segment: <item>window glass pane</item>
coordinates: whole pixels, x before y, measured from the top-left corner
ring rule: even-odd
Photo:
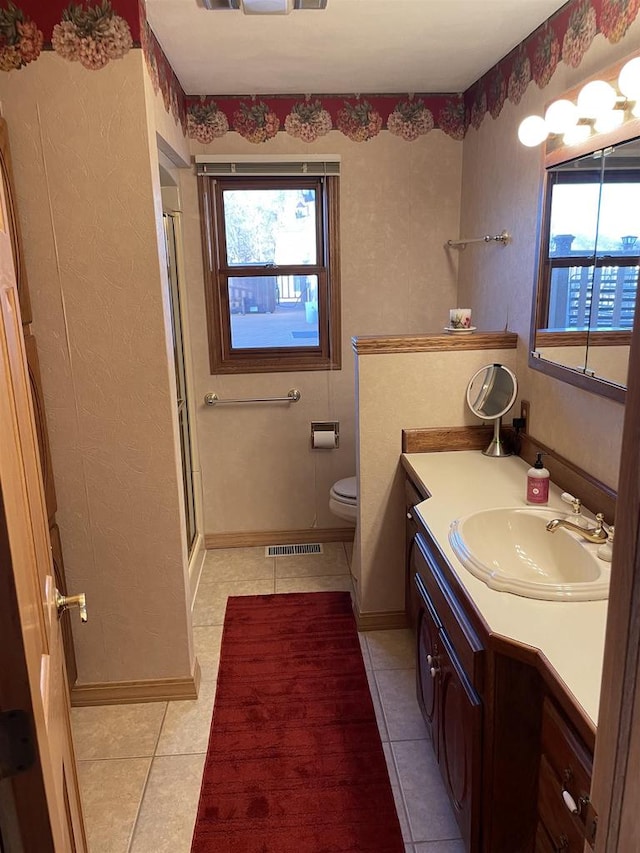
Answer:
[[[316,191],[312,189],[242,189],[238,190],[224,190],[223,197],[228,266],[263,265],[267,264],[288,265],[313,265],[317,264],[316,235]]]
[[[640,183],[605,183],[602,188],[602,193],[598,231],[598,254],[610,254],[636,255],[640,253]]]
[[[549,251],[550,257],[589,256],[595,251],[595,247],[598,223],[598,213],[600,190],[599,182],[557,184],[553,187],[551,207]]]
[[[598,267],[595,274],[590,323],[590,329],[631,329],[633,326],[638,278],[638,266],[607,266]]]
[[[231,349],[286,347],[319,347],[318,298],[318,276],[244,276],[228,277],[229,300],[231,315]]]
[[[572,267],[552,268],[551,275],[549,301],[549,317],[548,328],[554,330],[584,330],[588,328],[591,305],[594,266],[578,266]]]

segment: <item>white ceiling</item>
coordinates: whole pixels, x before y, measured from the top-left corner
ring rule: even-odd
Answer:
[[[439,93],[463,91],[557,10],[567,0],[328,0],[326,10],[300,10],[284,16],[248,16],[233,10],[208,11],[199,4],[202,0],[146,0],[148,20],[187,94],[238,95],[271,94]]]

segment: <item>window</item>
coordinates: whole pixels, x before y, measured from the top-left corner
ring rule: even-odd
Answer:
[[[340,368],[340,340],[338,178],[333,176],[221,177],[202,174],[199,178],[202,218],[211,373],[271,372]]]
[[[640,237],[640,174],[637,169],[613,168],[609,165],[606,170],[594,168],[577,168],[572,171],[559,171],[549,174],[548,247],[543,266],[543,291],[546,295],[546,303],[539,325],[550,331],[609,331],[618,332],[631,329],[633,325],[639,269]]]

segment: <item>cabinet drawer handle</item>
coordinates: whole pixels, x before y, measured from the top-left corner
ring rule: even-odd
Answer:
[[[569,849],[569,841],[566,835],[562,835],[559,839],[558,843],[553,842],[554,846],[555,853],[561,853]]]
[[[407,512],[406,515],[407,519],[412,520],[413,517],[412,516],[410,512]]]
[[[439,671],[438,659],[437,656],[433,656],[429,654],[425,657],[430,668],[430,673],[432,678],[435,678]]]
[[[565,804],[567,808],[571,813],[575,815],[579,814],[579,808],[575,800],[569,792],[564,787],[562,790],[562,796]]]

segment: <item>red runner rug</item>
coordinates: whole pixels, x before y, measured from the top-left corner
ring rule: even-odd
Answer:
[[[228,600],[222,642],[217,692],[191,853],[404,853],[404,846],[368,686],[349,594],[342,592],[233,597]]]

